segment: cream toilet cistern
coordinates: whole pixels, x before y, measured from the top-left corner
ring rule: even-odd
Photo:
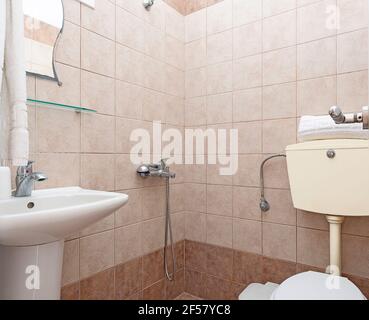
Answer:
[[[287,158],[287,163],[293,202],[295,207],[302,210],[324,214],[329,224],[330,238],[330,260],[329,273],[341,276],[341,234],[342,224],[346,216],[369,216],[369,211],[366,205],[367,194],[362,186],[366,184],[369,177],[369,171],[359,175],[345,175],[345,182],[342,181],[342,172],[349,172],[352,168],[359,167],[362,162],[369,159],[368,140],[355,140],[344,139],[340,140],[321,140],[302,143],[296,145],[288,146],[286,150]],[[361,113],[344,114],[339,107],[333,106],[328,112],[336,124],[355,123],[363,123],[363,130],[369,129],[369,117],[368,107],[364,107]],[[351,190],[351,195],[347,198],[347,190]]]

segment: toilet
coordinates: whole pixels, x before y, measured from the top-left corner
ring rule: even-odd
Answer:
[[[267,283],[265,285],[256,283],[250,285],[239,295],[239,300],[367,300],[366,298],[356,286],[347,278],[318,272],[309,271],[302,273],[290,277],[281,284]]]

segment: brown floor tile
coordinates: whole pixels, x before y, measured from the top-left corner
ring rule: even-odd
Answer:
[[[206,263],[207,269],[206,267],[207,274],[212,275],[216,277],[228,280],[232,280],[233,272],[233,258],[234,250],[211,245],[209,245],[206,251],[207,255]]]
[[[199,297],[204,298],[206,293],[206,287],[205,289],[206,281],[205,283],[206,278],[206,274],[193,270],[186,269],[185,272],[185,292]]]
[[[236,282],[244,284],[246,286],[252,283],[262,283],[264,279],[263,274],[263,258],[262,256],[250,253],[246,253],[238,251],[235,251],[234,254],[233,278],[232,280]]]
[[[280,284],[288,278],[296,274],[296,270],[297,268],[296,263],[274,259],[266,257],[263,257],[263,272],[264,278],[263,283],[270,282]]]
[[[146,288],[164,278],[164,256],[163,254],[164,250],[158,250],[143,257],[143,288]]]
[[[182,300],[186,301],[184,300],[190,301],[203,300],[200,298],[187,293],[182,293],[182,294],[178,296],[175,300]]]
[[[205,298],[211,300],[237,300],[240,293],[245,289],[244,285],[225,280],[210,276],[206,276],[206,293]]]
[[[142,290],[142,258],[138,258],[131,261],[121,265],[117,266],[115,270],[115,281],[116,299],[123,300]]]
[[[163,278],[162,280],[143,290],[143,300],[165,300],[166,298],[166,294],[165,290],[166,288],[165,281]]]
[[[86,279],[80,281],[80,296],[81,300],[112,300],[115,298],[114,289],[114,268],[106,270]]]
[[[79,300],[79,282],[78,282],[76,283],[75,283],[62,287],[61,292],[61,300]]]
[[[175,299],[177,297],[185,291],[185,282],[184,269],[181,270],[176,272],[174,277],[174,281],[170,281],[167,279],[165,279],[166,283],[166,299],[171,300]]]
[[[206,271],[207,249],[207,245],[205,244],[200,243],[191,241],[186,241],[185,250],[185,262],[186,268],[193,270],[194,270],[205,273]]]

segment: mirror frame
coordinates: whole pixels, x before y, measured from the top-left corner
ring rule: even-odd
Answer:
[[[53,81],[57,82],[58,86],[62,86],[63,83],[59,79],[55,65],[56,61],[56,50],[59,43],[59,41],[64,30],[65,22],[64,16],[65,10],[64,4],[63,0],[60,0],[62,8],[63,22],[60,30],[54,44],[53,49],[52,70],[53,68],[54,77],[52,77],[32,72],[26,71],[26,74],[32,76],[39,77],[39,78]]]

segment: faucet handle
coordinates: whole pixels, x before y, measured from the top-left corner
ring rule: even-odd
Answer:
[[[169,158],[163,158],[165,159],[161,159],[160,162],[161,165],[163,169],[167,168],[167,161],[171,159]]]
[[[330,107],[329,114],[336,124],[340,124],[345,122],[345,116],[340,108],[336,106]]]
[[[27,174],[32,173],[33,170],[32,169],[34,161],[30,161],[30,159],[27,164],[28,165],[23,166],[19,166],[17,170],[17,174],[19,175],[23,175]]]

